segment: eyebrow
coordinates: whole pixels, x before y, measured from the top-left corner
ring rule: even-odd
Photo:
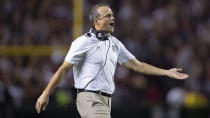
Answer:
[[[114,15],[114,13],[112,12],[108,12],[106,13],[102,16],[110,15]]]

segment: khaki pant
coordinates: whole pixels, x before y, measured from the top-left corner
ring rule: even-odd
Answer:
[[[111,118],[110,114],[111,110],[111,98],[94,93],[90,92],[82,92],[78,93],[76,102],[78,111],[80,114],[81,118]]]

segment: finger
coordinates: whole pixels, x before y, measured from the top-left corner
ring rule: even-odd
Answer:
[[[180,79],[185,79],[189,77],[190,76],[186,74],[182,74],[181,76],[180,74]]]
[[[174,72],[174,78],[179,79],[185,79],[189,76],[187,74],[183,74],[183,73],[176,72],[175,74]]]
[[[184,79],[188,78],[190,76],[186,74],[184,75]]]
[[[39,102],[37,102],[36,108],[38,115],[39,113]]]
[[[38,111],[38,103],[37,101],[35,106],[37,113]]]
[[[176,71],[182,71],[182,68],[176,68]]]
[[[41,108],[42,106],[39,102],[38,109],[38,115],[41,111]]]

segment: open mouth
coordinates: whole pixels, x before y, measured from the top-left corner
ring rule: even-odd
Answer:
[[[114,23],[113,22],[109,24],[111,25],[109,26],[114,27]]]

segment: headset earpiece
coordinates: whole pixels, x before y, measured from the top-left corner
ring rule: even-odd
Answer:
[[[92,32],[90,33],[94,33],[99,40],[103,41],[108,40],[108,33],[106,31],[98,30],[96,30],[93,26],[90,31]]]

